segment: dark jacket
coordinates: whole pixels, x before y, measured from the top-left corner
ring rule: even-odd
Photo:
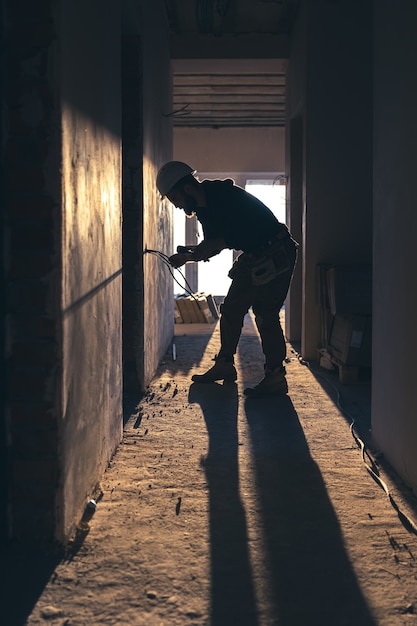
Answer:
[[[196,211],[196,215],[202,226],[205,239],[223,237],[228,248],[247,252],[252,252],[275,237],[281,230],[287,230],[286,226],[278,221],[270,209],[254,196],[234,184],[231,179],[225,180],[202,180],[206,201],[206,207],[199,207]]]

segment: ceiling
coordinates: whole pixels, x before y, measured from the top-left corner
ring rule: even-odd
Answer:
[[[164,0],[171,36],[171,51],[173,70],[173,110],[171,114],[175,127],[273,127],[285,125],[286,75],[289,36],[298,6],[298,0]]]
[[[173,61],[173,118],[175,126],[188,127],[211,127],[284,126],[285,120],[286,62],[268,59],[208,60],[181,60]]]

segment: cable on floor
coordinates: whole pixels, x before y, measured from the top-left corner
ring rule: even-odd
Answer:
[[[366,445],[355,429],[355,420],[351,414],[342,406],[340,391],[325,375],[313,372],[309,362],[302,358],[301,354],[296,354],[297,359],[301,365],[306,366],[312,371],[313,375],[324,379],[328,385],[334,389],[336,393],[336,404],[342,413],[344,413],[351,420],[350,427],[350,431],[354,440],[361,452],[361,457],[367,471],[379,486],[383,489],[387,496],[390,503],[396,511],[401,522],[406,529],[411,533],[417,535],[417,525],[402,511],[389,490],[387,485],[380,475],[378,467],[368,451]]]

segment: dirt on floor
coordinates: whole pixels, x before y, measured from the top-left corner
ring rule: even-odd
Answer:
[[[95,512],[91,511],[63,558],[38,558],[17,552],[8,569],[3,625],[99,626],[411,626],[417,624],[417,535],[406,525],[417,518],[416,500],[374,450],[361,454],[361,442],[370,446],[370,380],[355,385],[341,386],[337,374],[302,361],[293,345],[288,345],[288,396],[245,400],[244,387],[259,382],[263,373],[262,354],[251,315],[247,315],[236,361],[239,374],[237,384],[191,384],[191,375],[209,368],[220,344],[218,325],[176,326],[175,357],[171,346],[146,394],[129,413],[122,442],[104,476]],[[382,483],[367,469],[372,461]]]

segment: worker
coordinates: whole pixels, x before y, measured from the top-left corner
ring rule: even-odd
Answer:
[[[157,173],[156,185],[162,197],[166,197],[174,206],[183,210],[188,217],[196,216],[202,227],[204,237],[200,244],[187,251],[174,254],[169,258],[172,267],[178,268],[189,262],[206,261],[226,248],[242,252],[235,261],[229,273],[232,282],[220,309],[220,349],[214,360],[215,364],[205,373],[192,375],[192,380],[197,383],[211,383],[216,381],[233,382],[237,377],[234,359],[242,329],[245,316],[252,307],[265,359],[263,379],[255,387],[244,389],[245,396],[254,398],[275,394],[288,394],[285,365],[286,344],[281,325],[279,315],[289,288],[296,260],[298,245],[291,236],[285,224],[280,223],[269,208],[254,196],[235,184],[233,180],[199,180],[195,169],[180,161],[169,161]]]

